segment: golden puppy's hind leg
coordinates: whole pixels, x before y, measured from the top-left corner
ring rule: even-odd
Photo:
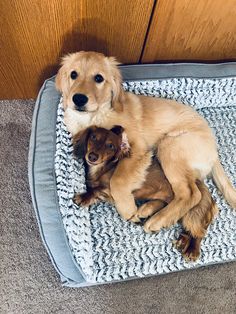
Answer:
[[[175,243],[176,248],[180,250],[185,259],[189,261],[193,261],[197,260],[200,255],[201,242],[205,235],[207,231],[208,226],[210,225],[218,211],[218,209],[207,188],[203,182],[197,181],[196,183],[202,195],[200,202],[195,206],[182,218],[182,222],[185,232],[181,234],[179,238]]]

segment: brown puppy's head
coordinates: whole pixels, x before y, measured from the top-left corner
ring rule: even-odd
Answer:
[[[116,162],[121,159],[129,156],[129,147],[127,142],[124,142],[124,137],[123,133],[124,129],[120,126],[116,126],[109,130],[103,128],[92,126],[78,133],[73,139],[74,149],[74,153],[75,157],[80,158],[85,158],[86,162],[90,165],[98,165],[103,164],[107,162]]]
[[[103,54],[94,52],[86,52],[83,51],[67,55],[62,60],[62,65],[56,77],[56,88],[63,94],[64,102],[64,107],[74,109],[82,113],[89,112],[93,112],[95,113],[100,110],[104,110],[106,108],[110,109],[112,103],[117,101],[122,95],[122,91],[121,84],[122,80],[120,72],[117,67],[118,63],[113,57],[105,57]]]

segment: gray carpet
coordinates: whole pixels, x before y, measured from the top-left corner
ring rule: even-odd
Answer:
[[[236,305],[236,263],[225,264],[144,279],[109,285],[78,289],[66,288],[61,287],[58,275],[53,268],[41,241],[35,216],[32,206],[28,184],[27,171],[27,156],[34,101],[0,101],[0,169],[1,173],[0,192],[1,207],[0,222],[0,313],[15,313],[19,314],[26,313],[87,313],[124,313],[135,314],[142,313],[146,314],[153,313],[235,313]]]

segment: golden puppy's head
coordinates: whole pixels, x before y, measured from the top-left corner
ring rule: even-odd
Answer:
[[[105,108],[110,108],[113,102],[116,103],[122,95],[122,89],[121,84],[122,80],[120,72],[117,67],[118,63],[113,57],[107,57],[100,53],[92,52],[86,52],[83,51],[67,55],[62,60],[62,67],[60,68],[56,77],[56,87],[63,95],[65,109],[69,108],[83,112],[96,112]]]

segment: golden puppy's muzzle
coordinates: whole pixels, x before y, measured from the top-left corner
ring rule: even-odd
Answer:
[[[87,104],[89,99],[88,98],[86,95],[78,93],[77,93],[73,95],[72,100],[75,106],[75,109],[79,111],[86,111],[85,105]]]

